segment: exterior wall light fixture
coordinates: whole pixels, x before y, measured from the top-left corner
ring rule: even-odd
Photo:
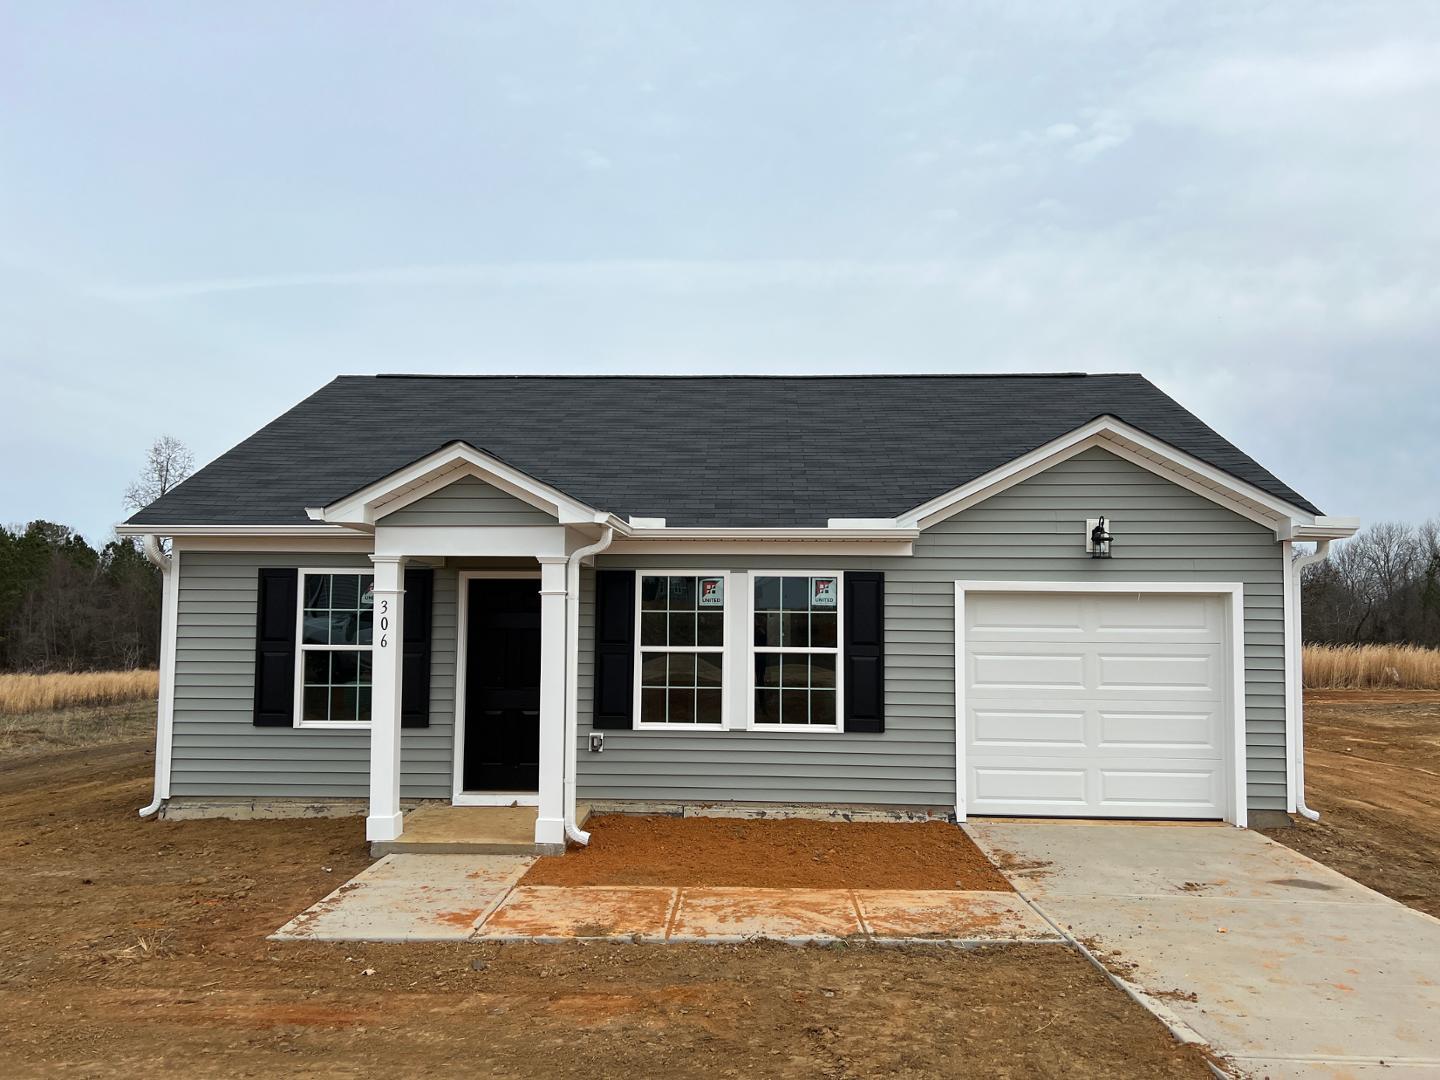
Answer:
[[[1097,519],[1087,519],[1087,530],[1086,549],[1093,559],[1107,559],[1112,557],[1112,547],[1113,537],[1106,527],[1106,518],[1102,516]]]

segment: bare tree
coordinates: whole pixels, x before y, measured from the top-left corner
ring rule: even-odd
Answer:
[[[138,510],[152,503],[189,476],[193,470],[193,454],[183,443],[168,434],[155,439],[148,452],[146,463],[138,479],[128,487],[125,493],[125,504],[129,509]]]

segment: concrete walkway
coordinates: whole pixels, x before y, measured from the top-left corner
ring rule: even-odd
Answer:
[[[1007,823],[972,823],[965,828],[1040,913],[1100,959],[1111,973],[1175,1030],[1207,1043],[1246,1073],[1278,1080],[1302,1077],[1440,1077],[1440,921],[1399,904],[1257,833],[1225,826],[1189,827],[1140,824]]]
[[[853,940],[971,944],[1062,940],[1016,893],[991,891],[939,891],[706,888],[627,886],[565,887],[516,885],[534,859],[507,855],[396,855],[385,857],[271,935],[276,940],[366,941],[599,941],[725,943],[761,938],[797,943]]]

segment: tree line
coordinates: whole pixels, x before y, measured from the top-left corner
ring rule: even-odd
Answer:
[[[1417,525],[1393,522],[1375,523],[1348,540],[1334,545],[1327,559],[1306,569],[1302,583],[1302,620],[1306,641],[1325,644],[1411,644],[1440,648],[1440,518]]]
[[[162,583],[160,574],[135,541],[117,537],[97,549],[75,530],[61,524],[38,520],[20,526],[0,527],[0,671],[41,672],[150,668],[158,665]],[[123,503],[132,510],[148,505],[186,478],[193,469],[193,455],[183,444],[169,435],[152,443],[139,476],[126,490]]]

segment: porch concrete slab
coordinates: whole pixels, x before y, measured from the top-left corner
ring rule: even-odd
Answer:
[[[538,810],[534,805],[476,806],[458,806],[442,803],[424,803],[404,815],[401,836],[392,841],[378,841],[371,844],[372,855],[394,854],[536,854],[535,827]],[[589,815],[589,806],[582,803],[576,807],[576,821],[582,825]]]
[[[520,886],[511,891],[502,904],[480,925],[477,940],[623,939],[663,941],[679,889],[665,887],[549,886]]]
[[[509,856],[473,856],[389,855],[296,917],[270,937],[274,940],[359,941],[385,942],[467,940],[477,925],[494,909],[533,862],[533,858]]]
[[[736,888],[683,888],[668,938],[673,941],[736,942],[757,938],[785,940],[829,940],[862,936],[864,929],[851,890]]]
[[[854,895],[865,931],[878,940],[903,940],[930,939],[973,942],[994,941],[1058,941],[1063,939],[1016,893],[992,891],[854,890]]]
[[[1117,979],[1173,1026],[1177,1021],[1248,1073],[1278,1077],[1393,1075],[1440,1075],[1440,921],[1404,906],[1256,833],[1230,828],[1215,829],[983,823],[966,829],[1040,912],[1095,955]]]

